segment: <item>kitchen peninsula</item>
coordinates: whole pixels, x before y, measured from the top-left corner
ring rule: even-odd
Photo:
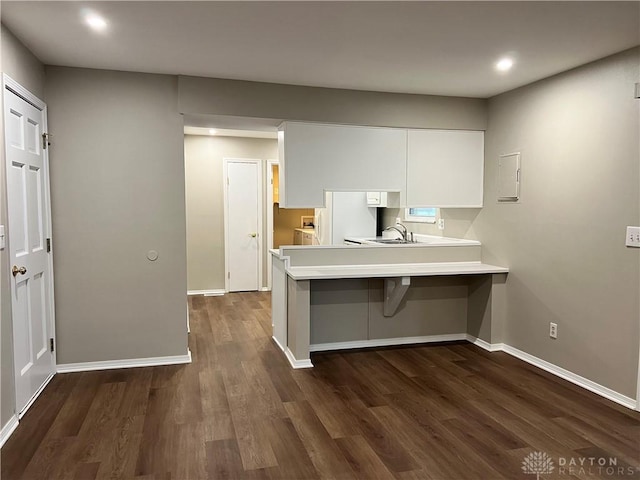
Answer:
[[[272,252],[272,307],[273,337],[294,368],[312,367],[310,352],[356,348],[460,340],[469,340],[484,346],[501,342],[504,319],[504,289],[508,268],[481,263],[481,245],[478,241],[437,237],[436,241],[399,245],[377,245],[373,244],[322,246],[284,246]]]

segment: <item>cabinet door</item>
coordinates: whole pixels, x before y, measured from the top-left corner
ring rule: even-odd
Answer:
[[[416,207],[481,207],[483,203],[484,139],[484,131],[418,130],[408,130],[407,182],[407,206]]]
[[[303,237],[302,242],[303,245],[313,245],[313,235],[310,233],[303,233]]]
[[[294,245],[302,245],[303,241],[303,235],[302,231],[296,230],[294,230]]]
[[[407,131],[403,129],[300,123],[295,122],[284,122],[278,134],[280,157],[280,205],[289,208],[301,208],[324,207],[325,191],[383,191],[400,192],[403,198],[406,182]]]

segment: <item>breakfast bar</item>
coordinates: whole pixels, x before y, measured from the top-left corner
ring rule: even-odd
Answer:
[[[381,245],[284,247],[272,251],[272,305],[273,337],[294,368],[312,367],[310,352],[317,351],[461,340],[469,340],[491,350],[491,344],[501,343],[504,317],[504,288],[508,268],[481,262],[481,243],[470,240],[451,239],[447,241],[408,245]]]

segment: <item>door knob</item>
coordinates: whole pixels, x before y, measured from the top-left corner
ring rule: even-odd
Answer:
[[[257,237],[257,233],[253,232],[255,233],[250,233],[249,235],[250,237],[255,238]]]
[[[27,271],[26,267],[23,266],[18,268],[18,267],[14,265],[12,269],[12,273],[15,278],[18,274],[22,274],[23,275],[27,273]]]

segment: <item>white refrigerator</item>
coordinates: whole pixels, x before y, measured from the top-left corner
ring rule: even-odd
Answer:
[[[376,208],[367,207],[367,192],[326,192],[325,208],[315,208],[314,224],[317,241],[321,245],[343,245],[346,237],[371,238],[376,236]]]

